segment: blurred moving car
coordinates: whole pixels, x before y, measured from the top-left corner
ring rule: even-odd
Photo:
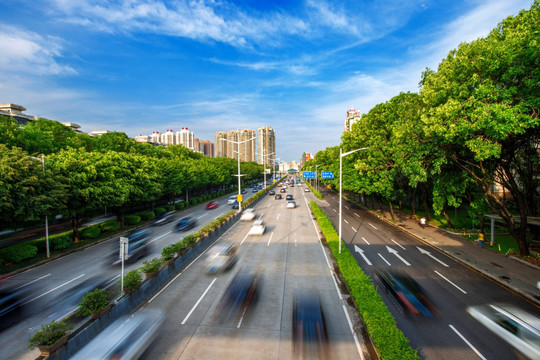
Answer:
[[[155,219],[153,223],[152,222],[152,226],[156,226],[163,225],[172,221],[175,213],[174,211],[169,211],[164,213],[163,213]]]
[[[524,355],[531,359],[540,359],[540,321],[537,317],[514,306],[510,305],[500,305],[491,304],[487,305],[473,306],[467,309],[469,314]]]
[[[195,227],[197,222],[195,218],[189,217],[184,217],[177,222],[175,229],[177,232],[180,231],[187,230],[192,228]]]
[[[275,197],[276,200],[281,199],[282,199],[282,195],[280,194],[276,194]]]
[[[263,235],[265,232],[265,226],[262,220],[256,220],[253,224],[248,233],[248,235]]]
[[[306,192],[310,192],[310,189],[306,186],[304,191]]]
[[[0,289],[0,331],[1,331],[24,319],[28,315],[30,315],[27,303],[31,300],[32,294],[32,287],[21,287],[23,288],[6,287],[2,286]]]
[[[275,195],[275,191],[274,190],[270,190],[268,194],[271,195]]]
[[[208,210],[212,209],[216,209],[218,206],[218,202],[214,200],[212,201],[211,201],[206,205],[206,209]]]
[[[237,202],[237,195],[233,195],[229,197],[227,201],[227,203],[228,205],[232,205],[236,200]]]
[[[247,190],[245,189],[241,189],[241,194],[246,194],[247,192]]]
[[[124,236],[129,239],[128,246],[128,252],[127,257],[125,260],[126,263],[131,263],[136,260],[142,257],[146,256],[149,251],[151,246],[149,242],[150,238],[150,231],[146,229],[137,230],[133,231]],[[117,249],[113,254],[113,265],[118,265],[121,263],[119,243]]]
[[[254,219],[255,217],[255,213],[253,208],[248,208],[244,210],[240,218],[241,221],[249,221]]]
[[[427,317],[434,317],[436,314],[436,309],[428,297],[424,294],[422,289],[418,283],[409,276],[403,273],[393,273],[386,270],[376,272],[378,277],[385,287],[394,297],[402,307],[405,310],[414,315],[421,315]]]
[[[293,316],[292,320],[293,342],[293,358],[298,359],[330,359],[330,355],[328,338],[323,310],[321,304],[318,294],[314,291],[310,290],[297,290],[294,297],[293,304]]]
[[[227,244],[217,244],[212,247],[208,252],[206,262],[207,271],[209,274],[213,274],[230,270],[236,262],[237,258],[237,246],[231,242]]]
[[[293,200],[293,195],[291,194],[287,194],[286,196],[286,200]]]
[[[290,208],[294,209],[296,206],[296,205],[295,201],[288,201],[287,204],[287,209],[292,209]]]
[[[216,313],[218,322],[223,324],[224,323],[234,322],[236,324],[254,304],[257,300],[261,279],[261,272],[256,270],[250,271],[240,269],[229,284],[220,302]]]
[[[276,186],[281,187],[283,186],[282,183],[277,183],[279,184]]]
[[[125,360],[138,359],[144,352],[149,345],[153,342],[157,335],[164,318],[164,313],[161,311],[146,309],[140,312],[137,312],[131,315],[126,315],[115,321],[96,336],[70,359],[75,360],[102,359],[120,359]]]
[[[239,209],[240,203],[237,201],[235,201],[232,205],[232,209]]]
[[[285,193],[286,192],[286,188],[281,187],[283,188],[280,189],[280,193]]]
[[[257,188],[253,188],[252,191],[254,193],[256,193],[260,190]]]

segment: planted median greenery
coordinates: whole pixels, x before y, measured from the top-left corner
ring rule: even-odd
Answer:
[[[342,248],[341,254],[339,254],[339,237],[331,222],[326,215],[313,200],[310,205],[335,259],[340,271],[358,310],[366,325],[367,330],[383,360],[419,359],[415,350],[410,347],[408,340],[398,328],[392,315],[377,292],[370,278],[362,271],[354,257],[346,247]]]

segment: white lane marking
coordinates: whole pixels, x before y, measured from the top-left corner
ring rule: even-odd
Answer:
[[[244,241],[245,241],[249,234],[248,232],[246,235],[240,243],[240,245],[242,245]]]
[[[442,261],[432,255],[431,254],[430,252],[421,248],[417,246],[418,250],[423,254],[427,255],[441,264],[446,267],[449,267],[449,265],[448,265]]]
[[[27,283],[19,286],[13,289],[13,290],[17,290],[21,288],[29,285],[33,283],[42,279],[51,275],[51,273],[48,274],[43,276]]]
[[[151,243],[160,239],[163,237],[172,233],[172,231],[170,231],[166,233],[148,242]]]
[[[452,285],[465,294],[467,294],[467,292],[462,289],[450,280],[438,272],[439,271],[434,270],[434,272],[438,274],[441,277]]]
[[[267,246],[269,246],[272,238],[273,236],[273,232],[272,232],[269,240],[267,244]]]
[[[370,226],[377,230],[377,228],[373,225],[370,223],[368,223]]]
[[[360,215],[356,213],[354,213],[355,216],[360,217]]]
[[[345,208],[350,209],[348,206],[344,205]]]
[[[337,213],[337,210],[333,208],[332,209],[333,211]]]
[[[200,218],[204,217],[208,215],[208,213],[206,213],[198,217],[196,218],[198,219],[202,219]]]
[[[267,208],[270,207],[270,202],[267,207]]]
[[[276,219],[277,221],[279,219],[280,213],[278,213]]]
[[[450,324],[449,323],[449,327],[465,342],[481,359],[486,360],[486,359],[471,343],[460,333]]]
[[[60,285],[42,294],[28,301],[27,304],[32,302],[54,291],[76,280],[86,275],[84,274],[81,275]]]
[[[201,296],[181,323],[183,326],[195,310],[198,306],[199,304],[210,289],[211,287],[217,279],[218,278],[214,278],[213,280],[202,295]]]
[[[348,224],[348,222],[345,218],[344,221],[344,222]]]
[[[379,252],[378,254],[387,264],[387,265],[391,266],[391,265]]]
[[[369,245],[371,244],[363,237],[362,236],[363,241],[367,243]]]
[[[410,266],[411,266],[404,258],[399,255],[398,251],[392,248],[387,245],[386,247],[388,251],[388,252],[393,254],[405,264],[405,265]]]
[[[406,250],[403,246],[398,243],[393,239],[389,239],[396,244],[398,246],[404,250]]]
[[[357,231],[354,227],[350,227],[352,228],[354,232],[358,232]]]
[[[368,259],[364,253],[364,251],[356,245],[354,245],[355,252],[361,253],[360,254],[368,265],[372,265],[372,264]]]

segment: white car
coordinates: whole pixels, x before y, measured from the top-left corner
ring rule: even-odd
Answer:
[[[237,199],[237,195],[232,195],[234,196],[230,196],[227,201],[227,204],[230,205],[234,204],[234,203]]]
[[[530,359],[540,359],[540,320],[534,315],[526,312],[512,305],[501,305],[490,304],[486,305],[472,306],[467,309],[469,314],[501,338]]]
[[[255,217],[255,213],[253,208],[248,208],[244,210],[240,218],[241,221],[250,221],[254,219]]]
[[[207,255],[206,262],[207,272],[210,274],[214,274],[225,271],[229,270],[233,267],[236,262],[237,258],[237,246],[231,242],[227,244],[218,244],[213,246],[209,251]]]
[[[265,226],[262,220],[256,220],[253,224],[251,228],[248,233],[248,235],[263,235],[265,232]]]
[[[295,201],[288,201],[287,204],[287,209],[292,208],[294,209],[296,206],[296,205]]]
[[[307,186],[304,191],[306,192],[310,192],[310,190]]]

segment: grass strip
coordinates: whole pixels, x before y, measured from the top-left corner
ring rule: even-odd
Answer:
[[[311,201],[310,205],[335,259],[348,289],[362,318],[382,360],[419,359],[418,352],[409,346],[409,341],[397,326],[394,318],[377,292],[369,276],[364,273],[347,247],[342,247],[342,251],[339,255],[338,234],[331,222],[316,202]]]

